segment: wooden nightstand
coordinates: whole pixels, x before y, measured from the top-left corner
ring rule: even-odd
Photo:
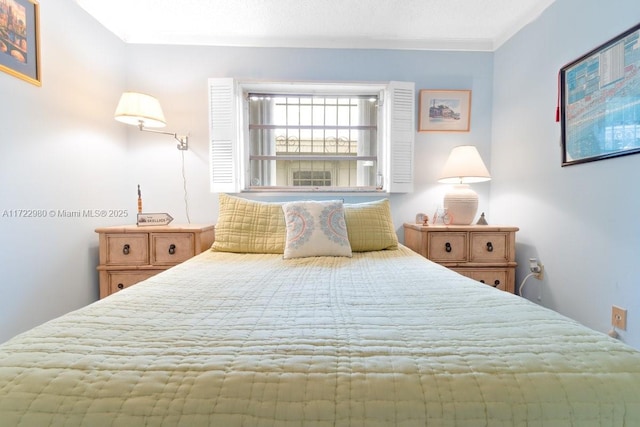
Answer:
[[[182,262],[211,247],[214,240],[214,225],[190,225],[144,226],[128,225],[99,228],[95,230],[99,235],[99,263],[98,267],[100,284],[100,299],[141,281]]]
[[[422,256],[471,278],[514,294],[515,284],[515,234],[518,230],[518,227],[468,225],[464,226],[421,225],[405,223],[404,228],[405,245]]]

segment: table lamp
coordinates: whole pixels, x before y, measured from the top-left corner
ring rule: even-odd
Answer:
[[[443,205],[450,218],[450,224],[461,225],[468,225],[472,223],[476,214],[478,205],[478,196],[476,192],[470,188],[469,184],[487,181],[492,179],[475,146],[468,145],[453,147],[438,180],[439,183],[455,184],[445,195]]]

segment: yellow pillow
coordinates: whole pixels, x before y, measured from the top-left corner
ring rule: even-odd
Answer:
[[[353,252],[360,252],[381,250],[398,248],[398,241],[391,215],[390,204],[388,198],[376,201],[356,204],[344,204],[345,218],[350,245]]]
[[[246,253],[271,253],[280,254],[284,253],[286,237],[286,225],[281,203],[271,203],[254,201],[232,196],[225,194],[219,194],[219,214],[218,221],[215,227],[215,240],[212,246],[215,251]]]

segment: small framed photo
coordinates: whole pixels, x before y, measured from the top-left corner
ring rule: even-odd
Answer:
[[[420,90],[419,105],[419,132],[435,132],[439,131],[454,132],[468,132],[470,128],[471,94],[471,90],[428,90],[424,89]]]
[[[41,86],[40,63],[39,26],[39,3],[35,0],[0,0],[0,70],[37,86]]]

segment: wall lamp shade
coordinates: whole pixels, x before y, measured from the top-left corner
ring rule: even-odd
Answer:
[[[153,96],[135,92],[124,92],[121,96],[115,112],[115,119],[126,124],[138,126],[142,123],[143,126],[153,128],[163,127],[167,124],[159,101]]]
[[[178,150],[188,150],[188,136],[179,136],[175,133],[148,129],[149,128],[160,128],[166,125],[165,117],[159,102],[155,97],[145,94],[137,92],[124,92],[121,96],[116,109],[114,116],[117,121],[127,124],[136,126],[143,131],[172,135],[178,142]]]
[[[453,148],[445,164],[438,180],[440,183],[455,184],[452,189],[445,194],[443,205],[449,215],[452,224],[461,225],[466,225],[471,224],[476,215],[478,204],[478,194],[470,188],[469,184],[487,181],[492,179],[475,146],[466,145]]]

